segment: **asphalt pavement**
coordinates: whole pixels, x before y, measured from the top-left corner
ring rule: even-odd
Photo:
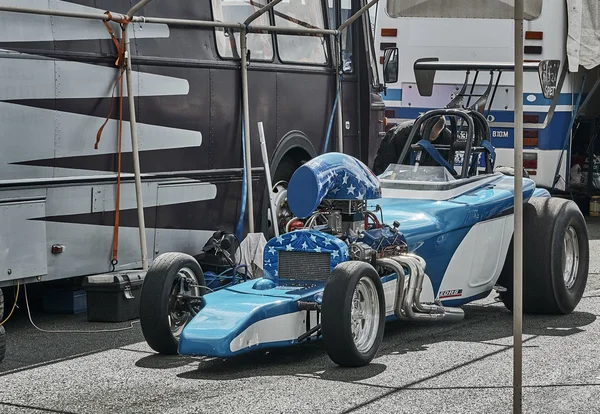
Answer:
[[[318,413],[512,413],[512,315],[492,296],[464,307],[465,319],[458,324],[399,322],[387,323],[383,344],[370,366],[356,369],[339,368],[332,363],[320,342],[266,352],[259,352],[226,360],[213,358],[164,357],[156,355],[145,343],[138,323],[103,324],[87,322],[86,315],[49,315],[36,310],[31,314],[35,323],[45,330],[88,330],[129,328],[118,332],[84,333],[47,333],[38,331],[29,322],[25,308],[21,304],[6,325],[9,340],[6,359],[0,365],[0,413],[9,413]],[[589,224],[591,255],[590,274],[585,295],[574,313],[562,317],[526,315],[524,320],[523,407],[525,413],[600,413],[600,283],[600,219],[590,219]]]

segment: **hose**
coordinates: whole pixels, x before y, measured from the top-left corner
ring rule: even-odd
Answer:
[[[336,96],[332,110],[332,111],[329,122],[326,138],[323,149],[322,153],[326,153],[329,143],[329,138],[330,140],[332,126],[335,115],[336,109],[338,102],[339,92],[339,88],[336,92]],[[340,74],[340,86],[341,84],[342,77]]]

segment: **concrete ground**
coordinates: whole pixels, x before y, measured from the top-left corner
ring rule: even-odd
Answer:
[[[380,351],[371,365],[358,369],[341,369],[331,362],[320,342],[268,352],[256,353],[227,360],[158,356],[146,345],[137,322],[131,329],[109,333],[43,333],[32,327],[22,305],[6,325],[9,340],[6,359],[0,366],[0,413],[298,413],[309,412],[338,413],[419,413],[432,412],[455,413],[512,413],[512,315],[491,296],[465,308],[466,316],[462,323],[432,325],[403,322],[388,323]],[[524,322],[524,409],[526,413],[600,413],[600,242],[600,219],[589,219],[591,256],[589,281],[585,295],[575,312],[566,316],[526,316]],[[33,311],[33,320],[41,328],[48,330],[110,329],[129,327],[130,323],[114,324],[88,323],[85,315],[50,315]]]

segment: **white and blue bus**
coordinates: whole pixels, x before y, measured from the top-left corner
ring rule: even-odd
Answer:
[[[539,186],[565,191],[577,188],[590,195],[588,190],[599,189],[583,185],[580,176],[569,178],[571,167],[584,166],[588,159],[593,159],[595,120],[593,97],[589,93],[598,77],[591,70],[595,57],[589,52],[593,36],[586,35],[586,26],[592,26],[594,6],[590,0],[569,0],[569,10],[566,1],[554,0],[525,0],[524,62],[533,62],[552,59],[561,61],[556,97],[553,101],[544,98],[537,72],[525,72],[524,77],[524,167]],[[388,84],[384,98],[389,125],[416,118],[425,111],[446,106],[461,89],[465,80],[465,72],[449,71],[437,71],[431,96],[421,96],[416,85],[414,65],[419,58],[437,58],[440,62],[505,63],[514,61],[514,23],[511,19],[489,18],[488,11],[514,7],[511,1],[489,0],[479,2],[455,1],[442,4],[435,0],[386,0],[379,3],[376,12],[375,48],[379,51],[379,70],[382,77],[384,49],[398,48],[399,70],[397,82]],[[514,79],[512,71],[503,73],[493,93],[493,103],[485,113],[490,124],[492,144],[496,147],[497,157],[496,165],[512,166],[514,142]],[[496,78],[490,83],[490,73],[480,70],[472,95],[482,94],[489,86],[496,86]],[[473,70],[470,75],[471,84],[475,74]],[[506,9],[504,15],[511,15]]]

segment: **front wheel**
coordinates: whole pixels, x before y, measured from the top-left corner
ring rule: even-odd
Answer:
[[[328,279],[324,290],[322,302],[322,336],[328,354],[333,362],[341,366],[355,367],[369,364],[374,357],[381,343],[384,331],[385,315],[385,304],[383,288],[380,278],[376,270],[368,263],[356,261],[340,263],[333,271]]]
[[[198,298],[205,293],[205,280],[201,267],[193,257],[182,253],[165,253],[156,258],[148,270],[142,288],[140,302],[140,323],[145,340],[152,349],[163,354],[176,354],[178,350],[179,338],[185,326],[199,309],[200,304]]]

